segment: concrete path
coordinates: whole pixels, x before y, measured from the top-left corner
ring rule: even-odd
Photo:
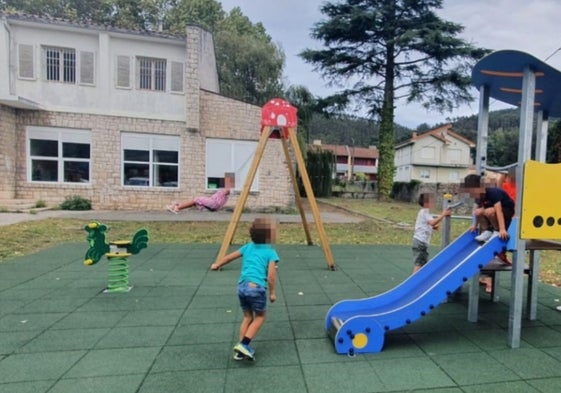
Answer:
[[[101,210],[79,211],[53,210],[46,210],[35,213],[0,213],[0,226],[14,224],[29,221],[35,221],[50,218],[72,218],[88,220],[113,221],[217,221],[230,221],[233,212],[225,210],[217,212],[200,211],[196,209],[191,209],[174,214],[165,210],[159,211],[109,211]],[[332,211],[323,211],[320,207],[320,215],[324,223],[355,223],[363,221],[365,218],[342,211],[339,212]],[[279,222],[301,222],[301,216],[298,213],[294,214],[267,214],[276,217]],[[256,217],[265,215],[262,213],[246,213],[241,215],[241,221],[252,221]],[[311,211],[306,211],[306,220],[310,223],[315,222]]]

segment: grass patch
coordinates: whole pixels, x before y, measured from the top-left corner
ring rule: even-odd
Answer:
[[[410,245],[416,216],[419,208],[417,204],[396,202],[380,202],[375,200],[332,198],[325,201],[332,206],[337,206],[361,215],[365,219],[360,223],[338,224],[323,223],[330,244],[365,244],[378,245],[387,244]],[[0,262],[31,254],[58,244],[69,242],[84,242],[84,253],[87,248],[85,226],[87,221],[75,219],[46,219],[10,225],[8,230],[3,230],[2,246],[0,250]],[[229,222],[127,222],[104,222],[109,226],[107,241],[129,239],[140,227],[148,228],[151,243],[192,243],[221,244]],[[540,278],[543,282],[561,286],[561,251],[542,251],[541,256]],[[278,244],[306,244],[306,239],[302,223],[281,223],[279,227]],[[242,222],[238,225],[233,242],[238,245],[249,240],[248,232],[250,223]],[[470,221],[452,219],[451,239],[455,239],[469,227]],[[442,243],[441,231],[434,231],[431,243],[434,249],[438,249]],[[313,223],[308,223],[314,244],[320,244],[319,236]],[[334,208],[321,204],[320,211]]]

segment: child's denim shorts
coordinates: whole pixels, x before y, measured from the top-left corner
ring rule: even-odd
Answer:
[[[267,307],[267,292],[266,288],[262,286],[252,282],[243,282],[238,285],[238,295],[241,308],[244,311],[265,312]]]
[[[429,257],[428,250],[428,244],[425,243],[413,237],[412,247],[414,260],[414,265],[419,266],[424,266],[427,262]]]

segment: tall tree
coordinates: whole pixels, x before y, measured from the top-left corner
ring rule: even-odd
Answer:
[[[507,129],[503,129],[489,130],[488,146],[487,151],[487,163],[492,166],[499,166],[497,167],[506,166],[518,162],[518,156],[519,128],[509,128]]]
[[[110,22],[112,25],[129,29],[134,29],[147,30],[151,27],[147,20],[147,16],[144,10],[142,2],[134,0],[110,0],[111,7]]]
[[[371,117],[380,119],[378,190],[380,199],[388,199],[393,185],[394,167],[394,109],[396,101],[404,98],[406,103],[421,102],[427,109],[448,110],[473,99],[469,93],[470,80],[469,76],[473,63],[485,54],[486,50],[475,47],[456,36],[464,30],[461,25],[445,21],[437,16],[434,10],[442,8],[442,0],[346,0],[338,2],[327,2],[322,5],[321,12],[327,16],[326,20],[316,23],[312,29],[312,37],[322,41],[326,49],[318,50],[307,49],[300,54],[305,61],[313,64],[325,77],[343,88],[341,92],[333,96],[332,101],[341,104],[366,106]]]
[[[19,11],[35,15],[48,15],[54,17],[64,18],[72,20],[89,20],[102,23],[106,21],[111,9],[109,2],[105,0],[5,0],[0,2],[0,10],[8,10]]]
[[[170,10],[166,18],[165,27],[173,32],[182,33],[187,23],[195,23],[214,33],[219,80],[221,93],[227,96],[257,105],[263,105],[271,98],[282,95],[283,86],[282,81],[282,73],[285,57],[284,53],[272,40],[261,23],[253,24],[241,11],[239,7],[233,8],[229,13],[225,13],[220,3],[214,0],[179,0]]]
[[[299,137],[303,135],[302,139],[305,143],[309,143],[310,125],[314,113],[317,112],[317,100],[309,90],[305,86],[299,85],[290,85],[285,92],[285,97],[291,104],[297,108],[298,126]]]
[[[550,125],[548,133],[547,150],[547,163],[561,163],[561,120],[558,120]]]
[[[253,24],[241,11],[239,7],[235,7],[228,13],[215,32],[217,59],[221,93],[231,97],[236,98],[255,105],[263,105],[272,98],[281,96],[283,92],[282,73],[285,60],[285,55],[281,48],[275,44],[267,33],[262,23]]]
[[[220,2],[213,0],[176,0],[166,16],[165,22],[166,30],[177,33],[185,33],[185,24],[196,24],[203,27],[212,32],[216,32],[219,24],[225,19],[225,13]]]

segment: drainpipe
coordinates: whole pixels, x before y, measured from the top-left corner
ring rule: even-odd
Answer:
[[[16,71],[15,62],[15,58],[14,54],[16,53],[14,39],[12,30],[6,17],[2,17],[1,20],[3,26],[6,30],[8,35],[8,57],[9,55],[8,64],[8,71],[9,95],[15,95],[15,69]]]

